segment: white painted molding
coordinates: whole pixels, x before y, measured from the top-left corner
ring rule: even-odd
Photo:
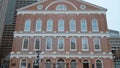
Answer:
[[[57,54],[40,54],[40,57],[44,58],[45,57],[54,57],[52,58],[60,57],[64,57],[69,58],[67,57],[72,57],[85,58],[108,58],[112,59],[113,58],[112,55],[108,54],[83,54],[85,53],[79,54],[59,54],[55,53]],[[20,53],[22,54],[11,54],[10,57],[11,58],[17,57],[15,58],[27,57],[32,58],[37,56],[34,54],[24,54]]]
[[[32,37],[30,36],[34,37],[35,36],[40,36],[44,37],[49,36],[53,36],[57,37],[58,36],[63,36],[67,37],[72,36],[74,37],[75,36],[79,37],[84,36],[91,36],[89,37],[96,36],[104,36],[109,37],[109,34],[107,33],[14,33],[14,37],[18,37],[17,36],[19,37],[28,36]]]
[[[51,11],[47,11],[41,10],[42,11],[30,10],[32,11],[28,10],[30,11],[26,10],[22,11],[24,10],[20,11],[18,11],[17,15],[22,14],[106,14],[106,12],[104,11],[90,10],[83,11],[85,10],[81,11],[83,10],[79,11],[81,10],[75,11],[69,11],[71,10],[63,11],[53,11],[55,10]]]

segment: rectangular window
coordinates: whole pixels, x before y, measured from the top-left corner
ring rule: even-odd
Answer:
[[[87,32],[87,25],[86,20],[81,20],[81,31],[83,32]]]
[[[41,39],[37,38],[35,40],[35,50],[41,49],[40,48],[40,40]]]
[[[95,50],[100,50],[100,39],[98,38],[94,38],[94,44]]]
[[[28,50],[28,47],[29,43],[28,38],[24,38],[23,41],[23,45],[22,49],[24,50]]]
[[[64,48],[64,39],[63,38],[59,38],[58,41],[58,50],[63,50]]]
[[[76,21],[74,20],[70,20],[70,31],[76,31]]]
[[[46,41],[46,48],[47,50],[51,50],[52,48],[52,38],[47,38]]]
[[[58,23],[58,31],[64,31],[64,20],[59,20]]]
[[[93,19],[95,20],[92,20],[92,31],[94,32],[98,32],[98,24],[97,20]]]
[[[39,18],[36,22],[36,31],[41,31],[42,27],[42,22]]]
[[[47,31],[52,31],[53,29],[53,22],[50,18],[47,22]]]
[[[89,50],[88,49],[88,39],[86,38],[82,38],[82,49],[85,51]]]
[[[70,42],[71,48],[71,50],[76,50],[76,39],[75,38],[71,38]]]
[[[31,25],[31,20],[29,19],[28,18],[25,22],[24,31],[30,31]]]

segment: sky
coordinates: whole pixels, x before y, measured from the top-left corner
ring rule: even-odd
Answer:
[[[114,30],[120,31],[120,0],[83,0],[91,3],[105,8],[108,9],[106,13],[107,19],[108,28]]]

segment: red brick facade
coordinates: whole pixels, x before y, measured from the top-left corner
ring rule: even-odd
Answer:
[[[25,60],[26,65],[25,67],[28,68],[33,68],[33,62],[34,62],[37,55],[36,53],[35,46],[35,39],[38,38],[40,39],[40,44],[39,49],[42,51],[40,55],[41,59],[40,63],[40,68],[46,68],[47,64],[46,61],[49,60],[50,60],[50,64],[51,68],[59,68],[60,64],[59,66],[58,61],[61,60],[63,64],[64,63],[61,68],[98,68],[97,65],[97,61],[100,61],[101,67],[102,68],[113,68],[112,60],[112,56],[109,43],[107,25],[105,11],[106,13],[106,9],[80,0],[81,1],[75,0],[62,0],[58,1],[54,0],[49,0],[47,1],[39,2],[35,4],[25,7],[18,9],[18,13],[16,23],[16,30],[14,33],[14,39],[13,46],[11,54],[10,64],[10,68],[22,68],[21,66],[22,64],[22,60]],[[60,32],[59,30],[58,32],[58,22],[60,19],[64,20],[64,31]],[[98,30],[97,32],[93,32],[92,23],[91,23],[93,19],[96,19],[98,23]],[[81,25],[81,20],[83,20],[83,19],[87,21],[87,30],[86,32],[82,32]],[[70,30],[70,25],[69,23],[71,19],[74,19],[76,24],[75,25],[76,30],[72,32]],[[42,22],[41,31],[36,31],[36,20],[38,19],[42,20]],[[53,23],[52,31],[47,31],[47,20],[50,19],[54,22]],[[25,22],[27,19],[31,20],[30,31],[24,31],[25,27]],[[62,50],[59,50],[58,47],[58,40],[59,38],[63,38],[64,40],[64,45]],[[47,46],[46,40],[47,38],[51,38],[52,40],[52,46],[51,50],[46,50]],[[94,38],[99,38],[100,42],[99,41],[100,47],[100,49],[99,50],[95,50],[95,45]],[[87,50],[83,50],[83,44],[82,40],[83,38],[87,38],[88,46]],[[56,6],[60,4],[65,5],[67,8],[67,10],[56,10]],[[27,50],[23,50],[23,46],[24,42],[22,41],[26,38],[28,38],[28,46]],[[75,49],[73,50],[71,50],[71,38],[75,38],[76,39],[75,44]],[[37,7],[38,5],[42,5],[43,6],[42,10],[38,10]],[[85,9],[81,9],[80,7],[81,3],[83,5],[85,5]],[[72,61],[74,61],[73,66],[72,65]],[[24,68],[24,65],[23,66],[23,67]]]

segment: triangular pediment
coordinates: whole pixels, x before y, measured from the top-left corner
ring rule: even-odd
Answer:
[[[48,11],[46,10],[51,11],[56,11],[56,7],[59,5],[63,5],[67,8],[63,11],[67,10],[71,11],[69,10],[76,11],[86,11],[84,10],[89,11],[87,10],[92,11],[104,11],[108,10],[104,8],[90,3],[82,0],[43,0],[45,1],[35,3],[21,8],[16,11],[25,11],[23,10],[32,11]]]

